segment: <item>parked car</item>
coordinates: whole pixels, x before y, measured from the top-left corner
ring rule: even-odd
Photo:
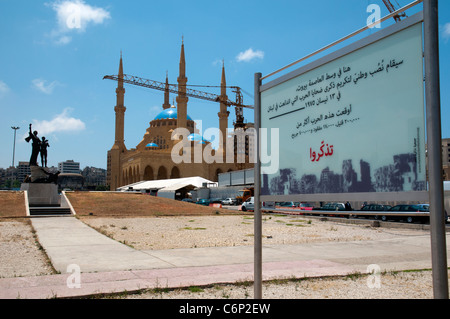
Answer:
[[[286,202],[278,202],[277,201],[276,206],[286,208],[286,207],[290,207],[292,208],[297,207],[298,203],[292,202],[293,201],[290,201]]]
[[[425,211],[429,212],[429,204],[418,204],[414,205],[410,205],[413,206],[418,206],[416,207],[420,210],[418,211]]]
[[[298,212],[298,210],[303,211],[312,211],[314,207],[310,204],[305,202],[298,202],[289,201],[285,202],[276,202],[276,208],[280,209],[284,209],[289,208],[287,209],[292,209],[297,212],[298,214],[303,215],[304,214],[303,212],[299,213]]]
[[[414,206],[418,206],[418,208],[423,210],[427,212],[429,212],[429,204],[417,204],[415,205],[411,205]],[[446,210],[444,210],[444,219],[445,223],[450,223],[450,219]]]
[[[198,200],[197,200],[196,204],[202,205],[205,206],[209,206],[210,202],[210,200],[208,199],[200,199]]]
[[[412,212],[421,213],[429,213],[429,204],[416,204],[412,205],[406,204],[401,204],[393,207],[389,209],[389,212],[393,213],[397,212],[402,213]],[[397,216],[381,215],[381,221],[387,221],[388,219],[392,219],[396,220],[401,219],[405,219],[409,224],[416,220],[426,221],[429,220],[429,217],[421,216],[413,216],[413,214],[409,215],[407,214]],[[380,218],[377,215],[376,218]]]
[[[184,198],[180,201],[192,203],[194,202],[192,199],[188,198]]]
[[[298,207],[302,210],[313,210],[314,208],[314,206],[312,204],[308,203],[302,203],[304,202],[300,203],[299,202]]]
[[[346,207],[344,203],[327,203],[321,207],[312,209],[314,210],[325,211],[322,213],[320,213],[320,216],[326,215],[332,217],[349,217],[349,215],[343,215],[336,213],[332,213],[330,212],[335,212],[346,211]]]
[[[364,206],[359,210],[364,211],[387,211],[391,209],[393,207],[389,205],[373,204],[369,204]]]
[[[425,204],[418,204],[412,205],[400,204],[402,205],[397,205],[391,208],[390,211],[395,211],[414,212],[429,212],[429,205]]]
[[[358,211],[364,212],[368,212],[385,211],[389,211],[392,206],[388,205],[374,204],[366,204]],[[371,215],[359,215],[359,217],[371,217]],[[354,213],[356,214],[352,214],[353,217],[358,217],[357,212]],[[378,215],[376,215],[372,216],[376,219],[378,218]]]
[[[241,210],[244,211],[254,211],[254,197],[251,197],[245,201],[241,206]]]
[[[318,208],[318,210],[329,211],[345,211],[346,209],[345,204],[343,203],[328,203],[322,206],[323,207]]]
[[[236,205],[236,199],[232,198],[227,198],[223,200],[222,199],[222,204],[225,205]]]

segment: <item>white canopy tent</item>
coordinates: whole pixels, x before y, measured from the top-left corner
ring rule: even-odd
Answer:
[[[123,186],[118,188],[117,191],[121,191],[124,192],[128,191],[141,192],[158,192],[165,193],[169,192],[173,193],[182,188],[190,186],[195,187],[202,187],[206,183],[210,187],[217,187],[218,183],[210,181],[201,177],[189,177],[185,178],[171,179],[159,180],[143,181]]]

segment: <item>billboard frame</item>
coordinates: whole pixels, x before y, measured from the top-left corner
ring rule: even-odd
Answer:
[[[439,35],[438,12],[438,0],[425,0],[416,2],[391,14],[396,14],[423,2],[423,10],[413,16],[364,38],[336,51],[263,85],[261,81],[315,55],[369,28],[367,27],[359,30],[350,35],[327,46],[314,53],[264,77],[259,73],[255,73],[254,77],[255,89],[255,126],[257,130],[256,147],[257,154],[255,168],[255,215],[254,228],[255,232],[254,255],[254,299],[262,299],[262,227],[261,200],[270,201],[276,199],[288,200],[293,197],[297,199],[301,196],[302,200],[319,201],[325,199],[335,201],[363,197],[371,201],[387,201],[392,200],[403,201],[428,201],[430,205],[431,247],[434,299],[449,299],[447,263],[446,234],[444,216],[445,209],[444,204],[443,178],[441,172],[442,163],[441,148],[440,84],[439,75]],[[318,67],[407,28],[418,23],[422,24],[423,31],[424,73],[426,126],[429,167],[428,165],[428,191],[375,193],[315,194],[309,195],[303,194],[291,195],[261,196],[261,162],[260,158],[261,148],[260,132],[261,128],[261,93],[273,87]]]
[[[283,83],[300,76],[329,63],[359,50],[413,26],[424,22],[422,11],[400,22],[388,27],[327,55],[269,82],[260,86],[260,94]],[[287,195],[261,195],[261,200],[266,201],[295,201],[316,202],[335,201],[333,202],[360,201],[375,201],[386,202],[391,201],[395,202],[406,201],[416,201],[429,202],[429,191],[407,191],[405,192],[396,192],[344,193],[297,194]]]

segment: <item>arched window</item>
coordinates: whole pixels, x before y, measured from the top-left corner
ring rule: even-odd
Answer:
[[[154,175],[153,170],[151,166],[146,166],[144,173],[144,180],[152,180],[154,179]]]
[[[167,179],[167,171],[165,167],[163,166],[161,166],[158,170],[158,174],[157,179],[159,180],[163,179]]]
[[[178,168],[179,167],[174,166],[176,167],[173,167],[171,171],[171,175],[170,178],[172,179],[179,178],[181,177],[180,172]]]

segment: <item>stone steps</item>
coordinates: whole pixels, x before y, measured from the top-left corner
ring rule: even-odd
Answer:
[[[47,216],[66,215],[71,215],[71,211],[69,207],[29,207],[30,215],[31,216]]]

